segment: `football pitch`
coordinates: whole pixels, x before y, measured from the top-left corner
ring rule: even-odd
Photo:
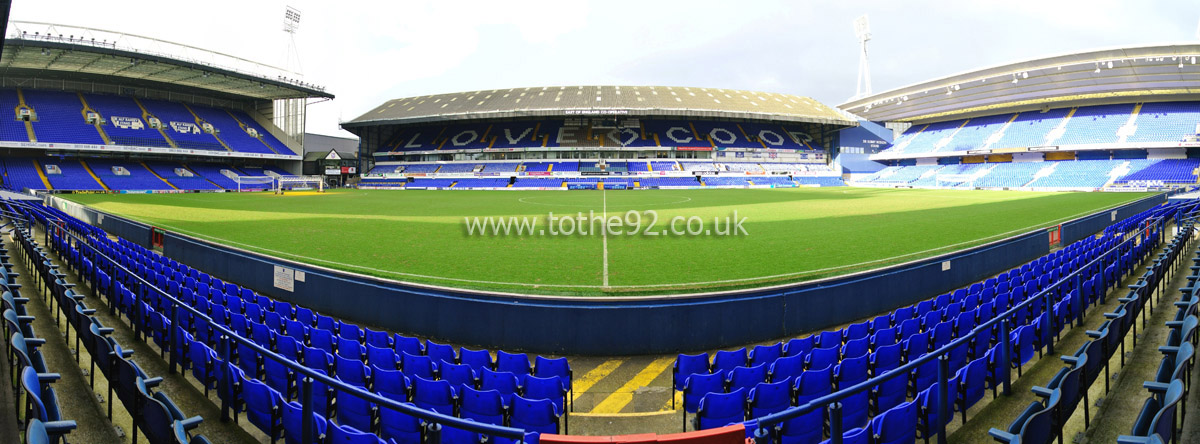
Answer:
[[[1052,225],[1146,197],[1149,193],[1054,193],[941,190],[906,190],[837,187],[831,188],[601,191],[398,191],[340,190],[320,194],[301,192],[280,196],[269,193],[78,195],[61,196],[93,208],[210,241],[306,263],[397,280],[463,288],[533,294],[582,295],[629,295],[715,291],[800,281],[855,272],[946,253]],[[509,224],[507,235],[499,224]]]

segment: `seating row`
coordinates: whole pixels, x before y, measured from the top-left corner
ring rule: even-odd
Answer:
[[[73,221],[50,231],[51,247],[148,341],[153,340],[183,372],[189,372],[206,390],[215,390],[234,420],[242,413],[271,438],[302,443],[303,406],[312,408],[312,422],[321,438],[341,442],[338,437],[357,437],[358,442],[416,442],[434,424],[364,399],[350,387],[420,409],[533,432],[556,433],[567,404],[571,375],[566,360],[538,357],[532,365],[526,355],[498,352],[495,359],[486,351],[462,350],[429,341],[377,332],[264,297],[189,268],[186,277],[177,264],[127,243],[110,241]],[[441,433],[444,440],[456,436],[473,443],[483,439],[479,434],[446,426]],[[315,373],[331,380],[315,381],[303,377]],[[203,310],[194,312],[178,308],[183,304]],[[230,333],[243,339],[233,342]],[[44,216],[48,221],[62,214]]]

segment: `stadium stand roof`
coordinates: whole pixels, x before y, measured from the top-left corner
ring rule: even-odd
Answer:
[[[324,158],[330,150],[334,150],[344,159],[356,159],[358,156],[359,140],[355,138],[351,138],[323,135],[311,133],[305,133],[304,138],[304,147],[305,151],[303,160],[306,162],[319,160]]]
[[[322,87],[294,78],[298,76],[282,69],[236,57],[195,47],[121,32],[46,23],[13,21],[9,24],[0,61],[0,76],[73,81],[112,81],[119,78],[123,85],[150,87],[170,91],[242,99],[271,100],[315,97],[330,99],[334,97]]]
[[[838,106],[842,110],[872,121],[904,121],[920,123],[935,120],[1051,107],[1067,103],[1076,105],[1105,103],[1180,100],[1195,100],[1200,98],[1200,44],[1182,43],[1132,47],[1108,48],[1053,56],[1004,64],[965,72],[902,87],[847,102]]]
[[[710,88],[649,86],[555,86],[487,90],[421,96],[389,100],[355,119],[342,123],[343,127],[522,117],[589,117],[598,116],[669,117],[704,117],[734,119],[763,119],[853,126],[857,124],[855,120],[839,111],[810,98],[785,94]]]

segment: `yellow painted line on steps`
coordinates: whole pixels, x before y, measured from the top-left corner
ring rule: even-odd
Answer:
[[[153,175],[159,179],[165,184],[169,186],[174,190],[178,190],[178,188],[172,184],[163,177],[156,172],[147,165],[146,162],[142,162],[139,164]]]
[[[33,163],[35,167],[42,182],[48,191],[54,189],[48,179],[40,163],[37,159],[32,159]]]
[[[667,409],[653,412],[639,412],[617,413],[597,413],[591,412],[587,413],[577,412],[572,412],[570,416],[575,417],[647,417],[660,416],[677,415],[679,410],[671,410],[668,403]]]
[[[683,408],[683,391],[675,391],[672,387],[673,394],[672,399],[667,402],[660,410],[675,412],[677,408],[678,409]],[[675,405],[674,409],[672,406]]]
[[[665,371],[670,369],[675,359],[674,357],[664,357],[653,361],[621,387],[598,404],[590,413],[601,414],[618,413],[633,400],[633,391],[647,385]]]
[[[620,360],[608,360],[589,371],[579,378],[573,381],[573,401],[576,400],[600,380],[607,376],[624,362]]]
[[[111,189],[100,179],[86,162],[80,159],[80,163],[89,174],[96,182],[98,184],[106,191],[111,191]]]

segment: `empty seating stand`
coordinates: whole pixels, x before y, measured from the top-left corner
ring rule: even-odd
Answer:
[[[569,429],[565,416],[571,411],[572,373],[566,359],[506,353],[463,349],[360,327],[321,315],[311,310],[261,296],[123,241],[110,241],[95,229],[52,209],[29,206],[28,211],[41,212],[42,221],[57,220],[71,229],[52,229],[50,249],[81,274],[117,312],[127,317],[137,330],[162,348],[172,363],[206,389],[215,390],[222,401],[223,413],[236,420],[242,416],[273,439],[298,440],[305,421],[288,412],[312,408],[314,422],[331,437],[364,435],[390,439],[440,423],[448,429],[463,429],[464,420],[443,418],[455,416],[472,419],[480,432],[499,440],[520,438],[520,431],[563,434]],[[133,369],[122,374],[127,359],[98,366],[116,368],[116,390],[120,398],[126,379],[137,387],[147,387],[145,395],[130,397],[149,415],[152,397],[173,411],[152,388],[154,380]],[[197,420],[174,415],[167,424],[178,421],[189,430]],[[480,396],[502,403],[489,409]],[[36,240],[26,237],[35,253]],[[63,295],[74,294],[64,286]]]
[[[818,418],[830,406],[805,404],[834,392],[839,400],[840,429],[848,435],[869,429],[877,442],[903,442],[918,437],[928,440],[953,419],[954,412],[965,412],[981,399],[986,389],[1009,391],[1011,372],[1051,347],[1058,331],[1082,320],[1085,308],[1102,302],[1103,294],[1151,252],[1163,234],[1162,226],[1178,212],[1191,211],[1193,206],[1170,203],[1145,212],[1107,229],[1103,237],[1085,239],[998,276],[841,330],[827,331],[767,346],[697,355],[679,355],[672,371],[674,389],[682,392],[684,415],[696,413],[696,427],[715,427],[731,422],[773,426],[767,435],[781,434],[782,441],[814,442],[834,433]],[[1087,413],[1085,391],[1117,349],[1096,341],[1063,360],[1069,365],[1037,392],[1046,396],[1007,430],[992,433],[1000,439],[1011,439],[1040,430],[1060,431],[1050,412],[1073,412],[1081,404]],[[1162,256],[1155,261],[1155,269],[1162,270],[1131,295],[1124,313],[1136,313],[1144,297],[1175,263]],[[786,408],[773,407],[769,396],[781,383],[791,388]],[[1149,242],[1137,243],[1124,240],[1125,232],[1149,227]],[[1170,245],[1185,244],[1192,230],[1184,230]],[[1123,337],[1126,330],[1114,324],[1101,329],[1113,329],[1112,338]],[[746,406],[741,417],[734,413],[739,402]],[[867,389],[847,390],[869,380]],[[939,380],[940,365],[946,366],[945,380]],[[768,370],[760,377],[755,370],[763,366]]]
[[[31,277],[36,285],[35,290],[45,289],[46,302],[57,309],[57,317],[65,318],[67,327],[75,334],[67,334],[68,341],[73,337],[76,349],[86,349],[91,358],[91,384],[95,384],[95,372],[99,371],[109,382],[107,399],[120,402],[134,421],[132,433],[135,443],[140,433],[153,443],[172,443],[180,432],[186,436],[201,423],[202,417],[187,417],[165,392],[154,390],[163,379],[149,376],[133,361],[129,351],[108,334],[113,331],[93,315],[96,310],[86,306],[65,273],[53,264],[30,230],[30,221],[11,218],[16,225],[17,257],[24,261],[25,268],[33,271]],[[6,313],[10,310],[17,316],[6,315],[6,335],[11,332],[21,378],[21,384],[28,393],[27,412],[40,423],[29,422],[27,432],[32,436],[42,434],[61,434],[73,427],[72,422],[61,417],[52,383],[59,378],[57,374],[47,372],[36,349],[39,340],[22,337],[31,332],[24,323],[29,319],[20,314],[20,303],[9,303],[22,299],[5,297]],[[55,235],[51,248],[63,252],[65,239]],[[70,268],[77,273],[86,273],[84,266],[92,263],[73,263]],[[208,442],[202,435],[187,437],[194,442]],[[112,414],[112,403],[109,403],[109,418]],[[0,273],[11,278],[9,273]],[[77,350],[76,361],[80,358]]]

